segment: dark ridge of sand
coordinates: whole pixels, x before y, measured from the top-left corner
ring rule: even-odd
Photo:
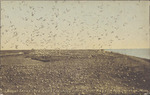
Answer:
[[[10,56],[1,57],[1,84],[0,88],[3,90],[1,92],[5,95],[63,95],[118,95],[142,95],[150,90],[150,61],[146,59],[139,58],[120,54],[116,53],[103,51],[99,50],[68,50],[70,51],[64,50],[63,51],[57,50],[33,50],[31,51],[15,51],[16,55],[19,52],[23,52],[23,54]],[[4,53],[9,53],[11,52],[5,51]],[[11,53],[15,53],[12,50]]]

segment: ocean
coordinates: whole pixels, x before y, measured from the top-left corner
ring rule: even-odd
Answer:
[[[105,49],[106,51],[110,51],[122,54],[133,56],[143,58],[150,59],[150,49]]]

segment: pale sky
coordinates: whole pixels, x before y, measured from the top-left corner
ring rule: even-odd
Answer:
[[[150,48],[149,40],[150,36],[149,29],[149,6],[148,1],[92,1],[56,1],[58,2],[50,1],[1,1],[1,48],[2,50],[13,49],[11,50],[18,49],[67,49],[115,49],[146,48]]]

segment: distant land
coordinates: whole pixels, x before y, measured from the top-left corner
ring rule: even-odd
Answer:
[[[150,47],[149,49],[147,48],[143,49],[102,49],[106,51],[111,51],[117,53],[126,55],[133,56],[141,58],[150,59]],[[1,50],[1,52],[4,51],[14,52],[15,51],[31,51],[29,50]],[[56,50],[54,49],[46,49],[49,50]],[[92,49],[95,50],[102,50],[100,49]],[[91,49],[84,49],[87,50],[93,50]],[[78,49],[81,50],[85,50],[83,49]],[[38,50],[40,50],[39,48]]]

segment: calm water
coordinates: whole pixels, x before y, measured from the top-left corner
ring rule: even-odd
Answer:
[[[150,59],[150,49],[106,49],[106,51],[110,51],[122,54],[133,56],[139,57],[143,58]]]

